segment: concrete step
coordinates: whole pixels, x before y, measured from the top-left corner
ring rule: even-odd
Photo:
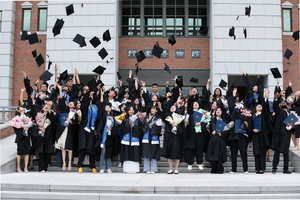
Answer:
[[[16,199],[33,199],[54,200],[58,199],[71,200],[82,200],[80,199],[90,200],[141,200],[145,199],[150,200],[170,200],[177,199],[181,200],[190,199],[205,199],[209,200],[218,199],[300,199],[300,194],[292,194],[288,193],[280,194],[223,194],[129,194],[123,195],[125,194],[103,193],[71,193],[49,192],[27,192],[21,191],[23,192],[11,191],[1,191],[1,200]]]

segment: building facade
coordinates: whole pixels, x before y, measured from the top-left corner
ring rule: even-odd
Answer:
[[[55,63],[59,66],[59,74],[67,69],[71,76],[75,69],[79,70],[80,78],[85,85],[89,79],[97,75],[91,71],[99,65],[107,68],[101,78],[107,87],[117,85],[117,71],[119,71],[125,85],[129,70],[135,71],[137,61],[135,57],[136,52],[143,50],[147,58],[138,65],[141,69],[138,74],[140,80],[146,81],[148,86],[155,82],[160,85],[163,94],[165,82],[173,79],[175,75],[182,75],[184,82],[183,93],[187,95],[190,87],[198,87],[200,95],[208,78],[212,78],[211,90],[217,88],[221,79],[230,82],[234,81],[240,93],[243,94],[244,84],[241,79],[242,71],[247,71],[254,85],[257,74],[265,77],[265,86],[273,92],[276,82],[269,69],[277,67],[283,76],[280,80],[280,86],[286,88],[289,80],[293,81],[293,91],[300,89],[299,77],[300,73],[299,60],[299,40],[295,41],[292,37],[292,33],[299,29],[299,0],[264,0],[260,1],[252,0],[145,0],[123,0],[73,1],[0,1],[0,8],[0,63],[2,71],[0,85],[0,106],[18,105],[20,90],[23,85],[23,71],[25,71],[33,84],[44,71],[48,69],[49,60],[53,63],[49,71],[53,73]],[[41,42],[30,45],[28,41],[20,41],[22,31],[28,31],[28,35],[36,32]],[[60,34],[54,37],[52,29],[57,19],[64,19],[64,24]],[[34,49],[46,59],[44,64],[38,67],[31,53]],[[158,44],[164,50],[160,59],[151,54],[154,44]],[[72,40],[78,34],[84,36],[87,46],[81,47]],[[95,36],[100,37],[101,43],[96,49],[88,42]],[[111,40],[107,42],[102,40],[102,35],[106,30],[110,30]],[[105,59],[101,59],[97,53],[103,48],[107,49],[108,55]],[[67,17],[65,9],[71,3],[74,7],[74,13]],[[294,53],[289,60],[283,57],[287,47]],[[207,34],[200,34],[199,29],[203,24],[209,27]],[[176,44],[172,46],[167,39],[172,35],[176,36]],[[228,35],[229,29],[234,26],[236,39]],[[245,7],[251,6],[251,17],[245,16]],[[163,69],[167,63],[171,70],[171,75]],[[188,81],[193,77],[199,79],[199,83],[192,83]],[[247,39],[243,35],[244,27],[247,31]],[[55,82],[53,76],[49,83]]]

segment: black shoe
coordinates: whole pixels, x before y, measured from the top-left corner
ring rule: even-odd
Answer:
[[[277,170],[275,168],[274,170],[273,168],[272,173],[275,174]]]
[[[288,171],[283,171],[283,174],[291,174],[291,172],[287,170]]]

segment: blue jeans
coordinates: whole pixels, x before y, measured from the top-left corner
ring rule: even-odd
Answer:
[[[105,143],[103,148],[101,148],[100,163],[100,170],[112,169],[111,168],[111,158],[105,158]]]
[[[157,160],[155,159],[151,159],[151,163],[150,161],[150,158],[145,158],[144,156],[144,172],[150,171],[157,172],[158,172],[157,169]]]

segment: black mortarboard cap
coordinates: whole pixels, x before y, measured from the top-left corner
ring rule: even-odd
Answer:
[[[227,82],[225,82],[222,78],[219,84],[220,87],[223,88],[227,86]]]
[[[178,76],[176,80],[176,83],[178,87],[182,87],[183,85],[183,80],[182,76]]]
[[[293,37],[295,41],[299,39],[299,30],[297,31],[295,31],[292,36]]]
[[[152,51],[152,55],[156,56],[157,58],[161,58],[161,54],[163,53],[163,48],[162,48],[155,44]]]
[[[88,82],[88,86],[90,91],[96,91],[97,90],[97,86],[103,82],[99,81],[95,81],[97,80],[94,78],[92,79]]]
[[[98,74],[100,75],[104,74],[102,73],[107,69],[103,67],[99,65],[99,66],[94,69],[93,72]]]
[[[165,65],[164,70],[165,70],[170,74],[171,74],[169,66],[165,63]]]
[[[288,59],[288,61],[293,54],[293,52],[291,50],[287,49],[284,55],[284,57]]]
[[[54,102],[55,104],[58,95],[55,90],[56,89],[53,89],[50,94],[48,100]]]
[[[245,27],[243,31],[245,39],[247,38],[247,31]]]
[[[49,59],[48,66],[48,70],[50,70],[50,68],[52,64],[52,63]]]
[[[204,25],[200,27],[199,32],[201,35],[207,35],[209,27],[205,25]]]
[[[46,82],[51,79],[51,77],[54,75],[47,70],[39,77],[41,81],[42,79],[45,83]]]
[[[67,16],[68,16],[74,13],[74,9],[73,4],[70,4],[70,5],[66,7],[66,12]]]
[[[280,71],[279,72],[278,68],[272,68],[270,69],[272,73],[274,78],[276,79],[277,78],[282,78]]]
[[[251,8],[250,4],[249,7],[245,7],[245,15],[249,16],[250,17]]]
[[[30,35],[28,35],[29,43],[30,45],[33,44],[40,42],[39,41],[37,34],[38,33],[34,33]]]
[[[22,31],[21,40],[24,41],[28,39],[28,35],[27,31]]]
[[[168,39],[168,43],[172,45],[172,46],[176,43],[176,39],[175,39],[174,35],[171,35]]]
[[[111,40],[111,38],[109,30],[106,30],[103,34],[103,40],[107,42]]]
[[[33,52],[32,50],[32,54],[35,59],[37,57],[37,53],[35,49]]]
[[[117,72],[118,80],[120,80],[122,78],[119,72]]]
[[[68,72],[66,69],[64,72],[60,74],[59,80],[66,80],[68,77]]]
[[[94,36],[89,42],[91,43],[94,48],[95,48],[99,45],[101,44],[100,39],[98,37]]]
[[[44,62],[44,59],[40,53],[35,59],[38,66],[39,68],[43,63],[44,65],[45,60]]]
[[[235,32],[235,27],[234,29],[233,25],[231,29],[230,27],[229,34],[230,37],[234,37],[234,39],[236,39]]]
[[[198,78],[196,78],[192,77],[190,80],[190,82],[198,83]]]
[[[57,19],[53,28],[52,27],[52,31],[54,35],[54,37],[59,34],[60,34],[60,32],[64,24],[64,23],[63,19]]]
[[[103,47],[98,53],[98,54],[102,59],[103,60],[108,54],[105,48]]]
[[[85,37],[79,34],[77,34],[73,40],[74,42],[80,45],[80,47],[82,47],[86,46],[85,39]]]
[[[144,53],[142,50],[140,51],[139,52],[135,54],[138,62],[142,62],[146,57],[144,54]]]
[[[73,84],[71,88],[70,95],[70,101],[73,101],[76,97],[80,90],[82,89],[83,85],[81,84],[75,84],[77,85]]]

